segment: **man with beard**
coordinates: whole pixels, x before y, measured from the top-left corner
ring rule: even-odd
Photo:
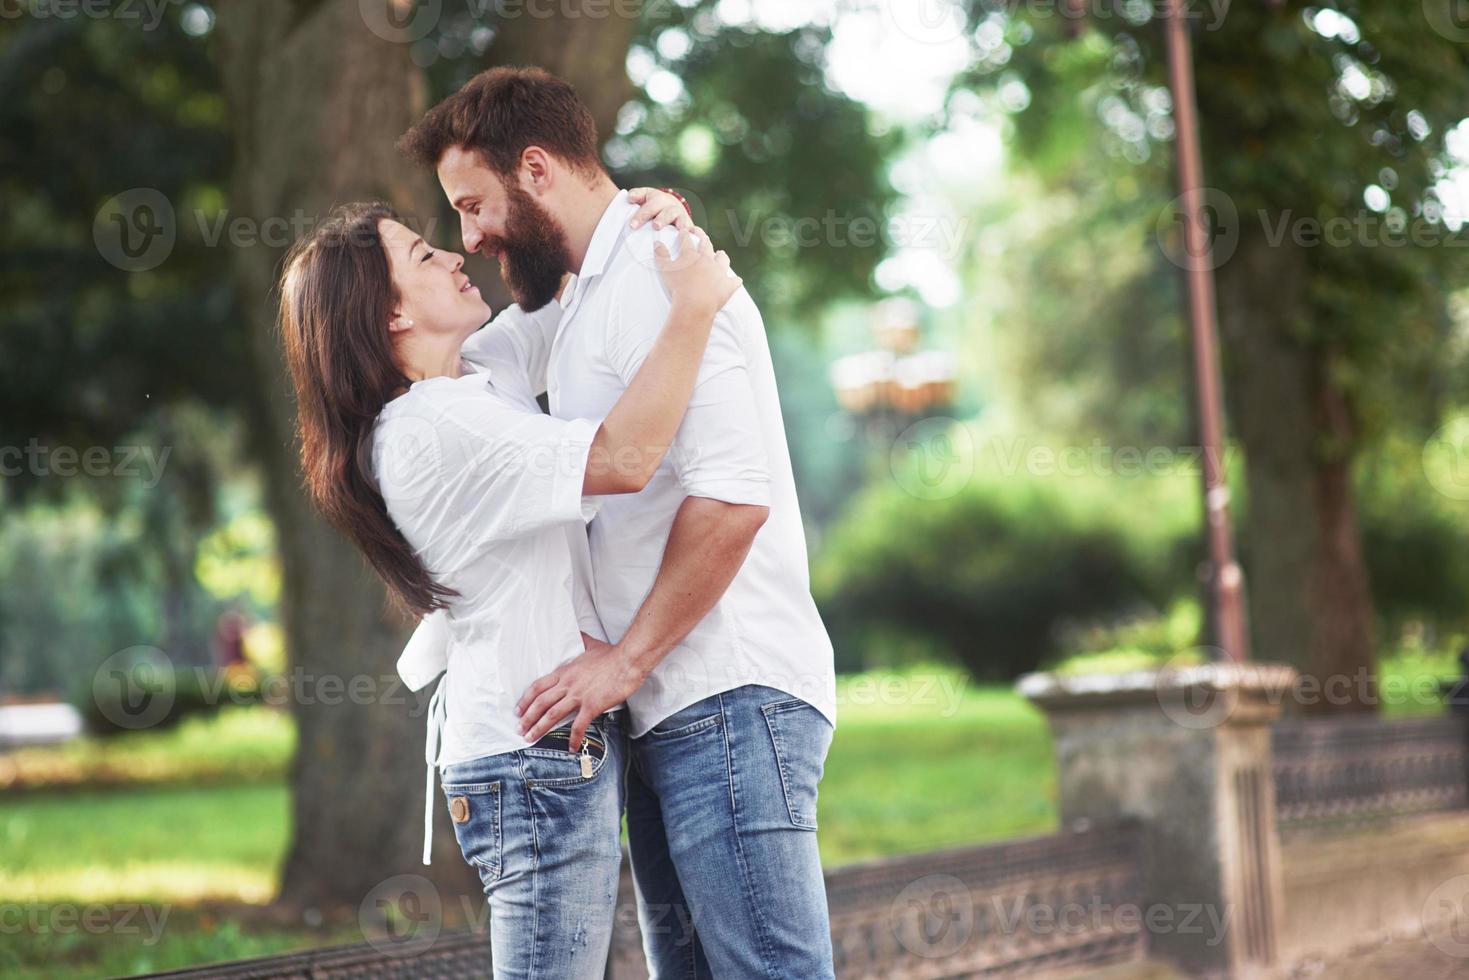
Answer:
[[[810,595],[805,544],[769,350],[760,313],[743,289],[719,313],[688,411],[660,469],[641,493],[605,498],[589,530],[596,606],[613,645],[587,638],[586,653],[533,684],[518,702],[527,739],[534,740],[571,715],[573,752],[591,718],[626,703],[631,737],[627,782],[629,840],[646,952],[654,977],[754,977],[817,980],[834,975],[827,909],[815,833],[817,789],[833,730],[835,701],[832,648]],[[598,419],[610,409],[642,363],[670,306],[652,259],[655,241],[675,242],[671,229],[628,228],[635,207],[602,168],[592,116],[569,84],[537,69],[496,68],[472,79],[406,134],[401,145],[412,157],[433,168],[459,216],[465,249],[496,257],[517,304],[532,312],[552,302],[566,273],[573,273],[549,354],[547,386],[552,415]]]

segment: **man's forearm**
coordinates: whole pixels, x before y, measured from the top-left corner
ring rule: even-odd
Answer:
[[[769,511],[767,507],[731,504],[692,496],[683,502],[674,520],[654,585],[620,644],[610,646],[582,633],[587,651],[536,681],[523,693],[516,707],[522,735],[530,742],[536,742],[564,718],[575,713],[570,743],[575,751],[593,717],[626,700],[639,687],[653,669],[714,606],[737,573]]]
[[[617,647],[645,676],[698,624],[720,599],[742,565],[759,530],[768,515],[767,507],[733,504],[701,497],[686,497],[674,519],[655,583]]]

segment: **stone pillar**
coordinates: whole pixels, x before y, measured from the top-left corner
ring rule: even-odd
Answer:
[[[1142,879],[1147,904],[1142,921],[1153,954],[1170,959],[1193,975],[1243,978],[1261,974],[1276,960],[1282,900],[1281,870],[1272,770],[1271,727],[1295,678],[1295,669],[1281,664],[1220,664],[1113,675],[1079,676],[1032,674],[1020,679],[1019,690],[1047,714],[1057,757],[1061,825],[1134,819],[1143,823]]]

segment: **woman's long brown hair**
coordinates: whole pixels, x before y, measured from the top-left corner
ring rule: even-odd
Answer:
[[[369,203],[344,206],[293,247],[287,258],[280,284],[279,327],[297,398],[299,443],[306,488],[323,514],[355,543],[401,604],[420,616],[442,606],[454,592],[436,582],[393,522],[370,472],[373,431],[380,410],[410,382],[395,362],[388,324],[399,301],[380,233],[380,221],[398,218],[387,204]]]

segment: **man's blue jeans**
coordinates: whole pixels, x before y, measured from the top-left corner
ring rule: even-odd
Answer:
[[[619,837],[627,746],[622,713],[614,712],[593,723],[587,734],[604,742],[606,754],[591,763],[592,775],[584,776],[581,756],[559,748],[532,747],[444,767],[442,782],[461,851],[480,876],[489,903],[493,974],[496,980],[601,980],[605,974],[622,859]]]
[[[820,980],[834,977],[825,887],[816,840],[817,789],[832,736],[832,726],[814,707],[779,690],[747,685],[708,698],[670,716],[644,736],[631,740],[627,790],[629,841],[645,948],[653,980],[755,980]]]

